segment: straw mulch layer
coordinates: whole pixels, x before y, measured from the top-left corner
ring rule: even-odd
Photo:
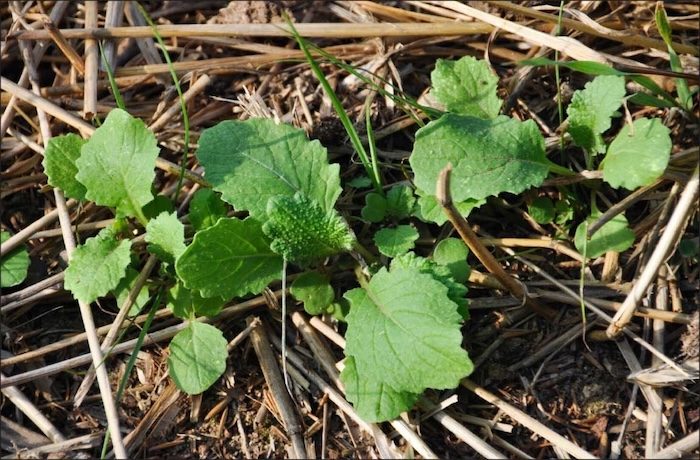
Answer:
[[[292,392],[290,408],[260,368],[278,368],[279,349],[264,346],[279,340],[282,321],[274,295],[233,301],[215,322],[232,345],[226,372],[212,388],[197,397],[180,393],[167,373],[168,330],[181,322],[160,309],[148,330],[153,341],[141,347],[116,413],[131,458],[219,458],[300,456],[291,448],[293,439],[303,439],[308,457],[359,458],[402,456],[457,458],[504,456],[512,458],[699,456],[700,388],[639,345],[645,341],[679,364],[698,366],[698,253],[674,251],[660,268],[629,328],[639,340],[605,338],[607,323],[588,310],[587,334],[583,334],[580,301],[564,292],[565,286],[577,291],[582,261],[572,244],[573,230],[537,224],[526,212],[536,192],[519,195],[501,194],[468,216],[470,224],[485,240],[505,270],[523,281],[528,293],[558,312],[553,320],[534,315],[487,276],[470,278],[471,319],[463,325],[465,345],[477,367],[456,391],[429,391],[425,398],[441,410],[417,407],[398,422],[367,425],[355,419],[328,369],[341,360],[344,326],[330,318],[309,318],[290,296],[287,329]],[[186,96],[191,136],[184,183],[177,205],[183,216],[202,172],[194,153],[200,132],[223,120],[270,115],[301,128],[328,148],[331,160],[340,164],[343,184],[365,173],[330,103],[294,40],[279,26],[290,17],[301,34],[349,65],[370,71],[412,97],[424,101],[436,59],[469,55],[486,60],[500,79],[499,93],[506,103],[502,112],[522,120],[534,119],[548,140],[548,151],[577,171],[583,170],[581,150],[567,143],[560,157],[558,93],[566,107],[573,91],[582,88],[591,77],[562,68],[560,89],[552,67],[519,67],[517,62],[534,57],[570,59],[603,61],[619,69],[643,73],[674,95],[677,75],[670,72],[669,54],[654,21],[655,2],[570,1],[564,5],[560,36],[556,36],[558,2],[467,2],[484,16],[477,20],[457,2],[398,1],[146,2],[144,6],[158,26]],[[110,420],[96,381],[77,406],[74,396],[86,376],[94,376],[80,307],[62,285],[68,258],[62,232],[71,232],[82,242],[113,221],[111,210],[90,204],[66,205],[54,193],[41,166],[46,137],[82,131],[74,119],[102,120],[116,105],[106,73],[99,68],[99,38],[127,109],[152,128],[160,144],[156,192],[171,195],[177,184],[184,150],[184,126],[168,66],[133,2],[2,2],[2,64],[1,230],[22,235],[31,259],[28,278],[21,285],[1,291],[2,396],[0,400],[1,453],[8,457],[98,457]],[[686,249],[698,246],[698,212],[694,203],[681,228],[668,229],[669,218],[698,163],[698,97],[691,114],[630,104],[628,117],[659,117],[671,131],[673,146],[670,167],[655,187],[637,195],[603,186],[599,176],[578,173],[567,186],[598,182],[605,209],[624,200],[636,245],[621,254],[611,253],[589,262],[585,298],[612,315],[634,287],[661,234],[676,230]],[[368,98],[384,184],[412,180],[408,163],[417,126],[395,103],[343,70],[322,59],[320,66],[360,131]],[[691,77],[698,74],[698,3],[664,1],[683,71]],[[130,324],[107,359],[107,376],[115,393],[146,316]],[[99,338],[103,338],[120,309],[114,298],[104,298],[90,306]],[[415,221],[421,235],[415,251],[428,256],[437,240],[455,232],[449,222],[441,227]],[[140,244],[137,265],[153,287],[165,280]],[[367,191],[359,190],[339,204],[341,211],[359,211]],[[334,286],[346,289],[356,286],[351,270],[334,273]],[[556,284],[503,250],[510,247],[556,280]],[[660,377],[655,385],[628,376],[642,369]],[[555,197],[565,185],[546,182],[538,192]],[[352,224],[357,235],[371,235],[360,221]],[[469,256],[474,273],[486,273],[486,268]],[[288,427],[289,416],[296,420],[298,430]],[[578,223],[587,215],[575,210]]]

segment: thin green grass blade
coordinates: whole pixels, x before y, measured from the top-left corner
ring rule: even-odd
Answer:
[[[377,179],[379,176],[377,172],[373,171],[372,165],[358,133],[339,100],[316,61],[311,54],[305,40],[303,40],[291,21],[287,17],[287,23],[290,28],[292,35],[299,45],[310,66],[312,71],[321,84],[344,128],[349,137],[354,149],[358,154],[368,175],[372,181],[374,187],[377,192],[383,195],[381,184]]]
[[[189,118],[185,100],[183,94],[178,78],[173,66],[171,59],[160,34],[157,27],[141,4],[137,1],[135,4],[144,18],[152,29],[155,38],[159,44],[164,57],[168,66],[168,69],[179,97],[183,121],[184,133],[184,151],[180,166],[181,167],[177,186],[174,192],[173,201],[177,202],[181,191],[184,179],[184,175],[187,159],[189,155],[190,131]]]
[[[102,61],[107,73],[108,78],[113,96],[114,96],[117,107],[123,110],[127,110],[126,109],[123,98],[120,92],[117,84],[111,67],[107,61],[104,52],[103,46],[101,41],[98,41],[98,44]]]

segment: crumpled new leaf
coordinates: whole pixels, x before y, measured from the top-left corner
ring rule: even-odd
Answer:
[[[220,330],[211,325],[193,321],[173,338],[170,344],[170,355],[167,360],[170,374],[177,386],[184,392],[192,395],[202,393],[215,383],[224,372],[226,368],[227,350],[227,342]]]
[[[127,268],[131,260],[130,255],[131,241],[127,239],[118,240],[111,228],[104,228],[97,236],[90,238],[82,245],[77,247],[73,253],[68,267],[65,272],[64,287],[72,293],[74,298],[84,302],[89,303],[117,288],[121,280],[125,277]]]
[[[590,153],[595,154],[605,152],[605,144],[601,134],[610,128],[612,117],[621,105],[626,92],[625,87],[624,76],[602,75],[587,83],[583,90],[576,90],[567,109],[569,127],[568,131],[575,144],[585,149]]]
[[[318,204],[325,211],[331,211],[341,191],[338,164],[329,165],[326,150],[317,140],[310,141],[303,130],[284,124],[277,124],[271,119],[251,119],[244,121],[228,120],[204,131],[199,140],[198,158],[205,170],[205,176],[215,190],[222,193],[222,198],[239,210],[248,210],[251,216],[261,221],[265,219],[268,200],[276,196],[290,197],[299,192]]]
[[[446,286],[416,268],[392,268],[391,272],[383,268],[374,275],[365,288],[353,289],[344,295],[352,303],[347,319],[346,347],[345,354],[354,360],[355,370],[343,373],[343,382],[346,386],[347,396],[364,419],[378,421],[387,420],[399,412],[411,408],[385,404],[392,409],[377,413],[376,409],[386,400],[410,402],[412,398],[407,397],[406,393],[420,394],[427,388],[445,389],[457,386],[460,379],[471,373],[474,367],[465,350],[461,347],[462,337],[460,326],[462,319],[457,310],[458,306],[448,298]]]
[[[433,96],[444,105],[449,112],[481,118],[490,119],[495,118],[499,113],[502,101],[497,95],[498,77],[492,73],[485,61],[469,56],[465,56],[456,61],[438,59],[435,68],[431,74],[431,81],[433,88]]]
[[[215,225],[197,233],[192,242],[177,260],[175,265],[177,274],[188,289],[199,291],[203,298],[220,297],[225,300],[251,293],[258,293],[273,280],[279,279],[282,266],[282,257],[270,249],[270,240],[264,235],[260,223],[251,218],[241,220],[234,218],[221,218]]]
[[[48,177],[48,182],[51,186],[59,188],[63,190],[65,196],[79,200],[85,199],[86,187],[75,178],[78,171],[76,161],[80,156],[82,147],[86,141],[81,137],[72,133],[64,135],[53,137],[48,142],[44,153],[43,164],[44,171]]]
[[[113,109],[102,124],[82,147],[80,156],[76,161],[78,172],[75,178],[86,187],[85,197],[100,205],[116,208],[118,215],[137,217],[142,215],[142,207],[153,199],[151,188],[155,175],[155,162],[159,151],[154,135],[141,120],[133,117],[122,109]]]
[[[660,119],[656,118],[652,119],[641,118],[634,121],[631,126],[625,125],[610,145],[601,166],[604,180],[616,188],[622,187],[629,190],[633,190],[639,187],[651,184],[662,175],[669,162],[672,145],[669,129],[663,125]]]
[[[263,225],[262,230],[272,241],[270,246],[273,251],[283,256],[289,261],[304,266],[341,252],[348,251],[353,247],[354,237],[347,225],[334,209],[328,211],[324,210],[315,202],[298,192],[293,196],[275,196],[269,200],[267,210],[267,220]]]
[[[489,120],[451,114],[445,114],[439,119],[428,124],[417,132],[410,163],[415,175],[415,183],[418,189],[434,193],[439,173],[448,163],[452,163],[451,186],[452,199],[457,203],[468,199],[477,200],[507,192],[517,194],[530,187],[541,185],[549,171],[549,162],[546,158],[544,140],[536,124],[531,120],[523,122],[504,116]]]

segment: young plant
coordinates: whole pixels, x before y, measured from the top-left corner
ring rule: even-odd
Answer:
[[[542,184],[549,173],[574,174],[546,159],[543,136],[533,121],[522,122],[499,113],[502,103],[496,93],[496,79],[484,62],[467,57],[455,62],[440,61],[432,75],[435,98],[450,111],[418,130],[410,164],[413,170],[415,190],[408,184],[396,184],[385,194],[376,190],[368,193],[359,217],[375,227],[372,240],[382,257],[370,253],[335,207],[341,192],[339,165],[329,163],[326,149],[317,141],[310,141],[302,130],[267,119],[222,122],[202,132],[196,154],[213,189],[198,190],[190,205],[189,219],[195,233],[188,246],[184,228],[166,197],[153,197],[151,190],[157,148],[155,138],[142,122],[115,108],[87,142],[71,135],[53,139],[46,152],[45,167],[51,184],[65,189],[70,196],[113,207],[121,225],[104,230],[79,247],[66,273],[66,286],[76,298],[90,302],[111,292],[123,293],[133,281],[132,244],[121,228],[131,218],[145,230],[146,249],[163,261],[163,273],[169,280],[168,303],[174,315],[187,321],[188,326],[171,341],[169,363],[171,376],[179,387],[192,395],[208,389],[226,369],[226,340],[216,327],[198,321],[203,316],[216,316],[228,300],[257,294],[278,278],[287,261],[304,270],[289,289],[310,314],[331,313],[347,322],[345,367],[341,375],[348,398],[366,421],[387,421],[410,409],[425,388],[451,389],[474,368],[462,346],[461,323],[468,318],[466,246],[458,239],[441,240],[430,259],[411,252],[419,235],[412,218],[442,224],[445,220],[434,193],[438,173],[448,162],[453,164],[451,193],[460,211],[467,214],[487,198],[505,192],[517,194]],[[638,120],[606,147],[602,137],[624,96],[617,79],[591,82],[576,98],[569,112],[573,140],[592,155],[607,152],[602,164],[605,180],[614,186],[638,187],[658,178],[669,159],[651,162],[633,174],[620,174],[633,149],[644,154],[645,142],[665,151],[667,131],[655,120]],[[371,263],[355,269],[359,286],[337,297],[324,263],[348,254]],[[621,242],[619,229],[627,223],[621,215],[596,233],[601,240],[587,242],[589,255],[628,245],[629,233]],[[543,222],[572,217],[571,207],[563,200],[540,204]],[[374,180],[353,180],[351,187],[377,186],[378,171],[368,168]],[[229,205],[248,217],[227,217]],[[616,95],[613,102],[599,93],[603,89]]]

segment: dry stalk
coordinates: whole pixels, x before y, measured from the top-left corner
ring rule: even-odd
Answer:
[[[639,303],[653,280],[657,275],[659,269],[671,252],[672,248],[676,245],[689,216],[696,204],[698,193],[700,164],[695,168],[691,177],[682,193],[678,203],[663,233],[648,262],[635,284],[632,290],[628,295],[621,308],[615,315],[606,332],[608,336],[612,338],[617,337],[630,321]]]
[[[159,259],[154,255],[150,255],[138,276],[135,280],[133,288],[130,290],[125,301],[120,307],[118,314],[113,321],[109,330],[103,340],[101,344],[102,351],[106,358],[120,331],[123,323]],[[74,407],[79,407],[87,394],[95,378],[95,367],[90,367],[74,396]]]
[[[457,36],[481,34],[489,32],[494,28],[489,24],[447,22],[428,24],[430,23],[298,23],[294,25],[301,36],[308,38],[352,38],[450,36]],[[180,37],[290,37],[291,33],[285,24],[199,24],[157,25],[158,31],[162,38]],[[85,29],[60,29],[61,34],[67,39],[78,39],[151,38],[154,34],[150,26],[132,26]],[[37,30],[16,31],[8,39],[27,40],[49,40],[50,36],[47,31]]]
[[[303,431],[295,406],[288,392],[283,378],[272,350],[263,324],[253,328],[250,335],[253,346],[258,357],[263,374],[284,422],[286,430],[292,442],[293,451],[296,458],[306,458],[307,456],[305,445],[302,435]],[[256,318],[248,318],[247,323],[250,325]]]
[[[468,379],[463,379],[461,384],[481,398],[495,406],[514,420],[565,451],[575,458],[580,459],[590,459],[596,457],[528,415],[517,408],[502,400],[492,393],[481,387]]]
[[[459,212],[453,204],[450,191],[450,176],[452,165],[448,164],[440,173],[436,186],[436,197],[448,218],[472,252],[511,294],[520,299],[534,312],[550,320],[556,316],[556,312],[549,307],[542,305],[534,299],[528,295],[521,282],[508,275],[495,258],[485,247],[469,226],[466,220]]]
[[[90,304],[82,301],[78,301],[84,328],[86,333],[93,363],[97,370],[98,384],[115,452],[118,458],[126,458],[126,452],[123,445],[119,419],[106,367],[102,366],[103,356],[99,346],[99,340],[96,334]],[[62,191],[54,187],[54,195],[60,223],[63,233],[64,246],[69,260],[76,246],[70,226],[70,218]],[[31,54],[25,45],[22,53],[25,61],[25,65],[29,72],[29,79],[35,96],[39,98],[40,88],[38,82],[38,77]],[[45,148],[52,136],[48,118],[45,111],[37,106],[37,113],[40,123],[41,135]]]

